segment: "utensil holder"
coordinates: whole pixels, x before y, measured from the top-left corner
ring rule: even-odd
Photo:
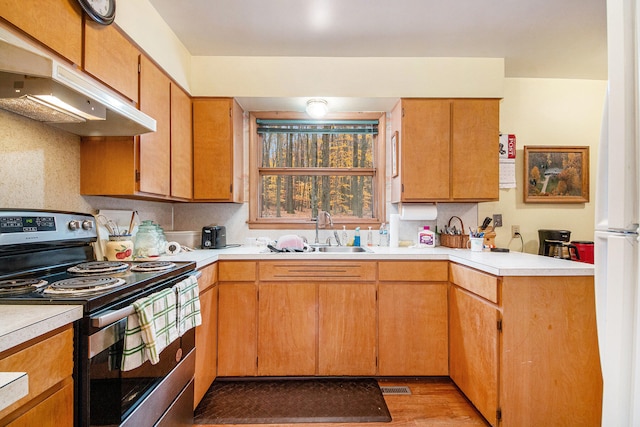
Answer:
[[[440,234],[440,242],[441,246],[453,248],[466,248],[470,237],[468,234],[464,234],[464,230],[465,230],[463,222],[461,218],[457,216],[452,216],[447,223],[450,228],[453,218],[457,219],[460,223],[462,234],[458,234],[454,235],[444,233]]]

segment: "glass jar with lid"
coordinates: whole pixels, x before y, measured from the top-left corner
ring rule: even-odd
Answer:
[[[134,248],[134,256],[136,259],[154,257],[159,255],[159,241],[157,227],[151,220],[144,220],[139,226],[136,236]]]

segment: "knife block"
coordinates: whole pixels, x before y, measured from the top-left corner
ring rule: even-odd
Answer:
[[[494,230],[494,227],[487,227],[484,231],[484,247],[487,248],[492,248],[496,247],[495,244],[495,240],[496,234]],[[477,230],[480,231],[482,230]]]

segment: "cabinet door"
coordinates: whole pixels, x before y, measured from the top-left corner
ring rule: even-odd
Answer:
[[[372,284],[337,283],[319,284],[319,300],[318,375],[376,375],[376,350],[377,346],[376,331],[376,286]]]
[[[388,376],[421,376],[448,375],[447,283],[387,283],[379,285],[379,375]]]
[[[452,198],[456,200],[497,200],[499,196],[499,162],[497,149],[499,136],[499,100],[491,99],[457,99],[452,101],[452,166],[453,170],[452,179]]]
[[[193,110],[194,200],[224,201],[233,202],[241,201],[242,183],[242,170],[241,166],[242,156],[242,111],[237,103],[232,98],[202,98],[193,100]]]
[[[218,287],[214,285],[207,289],[199,295],[202,320],[202,324],[195,329],[196,354],[194,380],[194,408],[196,407],[215,379],[216,375],[217,355],[217,321]]]
[[[498,349],[499,341],[497,323],[500,318],[499,310],[491,304],[452,285],[449,294],[449,349],[450,353],[449,372],[451,378],[461,390],[491,425],[495,426],[497,421],[496,412],[498,408]]]
[[[257,289],[255,283],[220,283],[219,288],[218,347],[218,376],[255,376],[257,372]]]
[[[317,292],[317,285],[310,284],[286,283],[261,283],[259,287],[258,370],[258,375],[263,376],[306,375],[314,375],[316,370]]]
[[[77,1],[59,0],[0,0],[0,9],[2,17],[37,40],[55,51],[73,63],[81,66],[82,54],[82,11]]]
[[[161,195],[170,195],[170,155],[171,151],[170,142],[170,79],[144,55],[140,57],[140,110],[154,118],[157,123],[157,131],[140,135],[140,174],[139,191]]]
[[[399,141],[401,162],[400,169],[402,184],[401,201],[444,200],[449,199],[450,175],[450,101],[438,99],[403,99],[401,103],[402,107],[402,123]]]
[[[140,53],[136,47],[117,29],[116,25],[103,26],[86,18],[85,22],[84,51],[84,70],[133,101],[138,102],[138,92],[139,84],[138,79],[139,59]]]
[[[74,422],[74,387],[73,382],[69,376],[69,381],[65,383],[62,387],[44,400],[13,421],[5,425],[8,427],[24,427],[39,426],[43,427],[50,426],[72,426]]]
[[[188,94],[175,84],[171,83],[171,118],[170,122],[171,128],[171,196],[188,199],[192,199],[193,179],[192,171],[193,167],[192,142],[192,117],[191,100]]]

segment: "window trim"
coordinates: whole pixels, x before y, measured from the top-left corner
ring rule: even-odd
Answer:
[[[260,177],[258,173],[259,165],[258,161],[260,150],[256,119],[309,119],[305,113],[289,112],[249,112],[249,168],[248,172],[249,182],[249,212],[248,225],[250,229],[315,229],[315,223],[309,218],[292,219],[288,218],[259,218],[258,214],[259,194],[258,190]],[[345,226],[352,227],[357,225],[362,227],[373,226],[378,226],[385,221],[386,161],[386,112],[373,112],[357,113],[333,113],[326,116],[323,120],[333,119],[338,120],[379,120],[377,139],[377,143],[375,147],[374,180],[374,201],[373,212],[374,218],[368,219],[361,219],[357,218],[346,220],[334,221],[334,228]],[[326,169],[329,174],[331,169]]]

